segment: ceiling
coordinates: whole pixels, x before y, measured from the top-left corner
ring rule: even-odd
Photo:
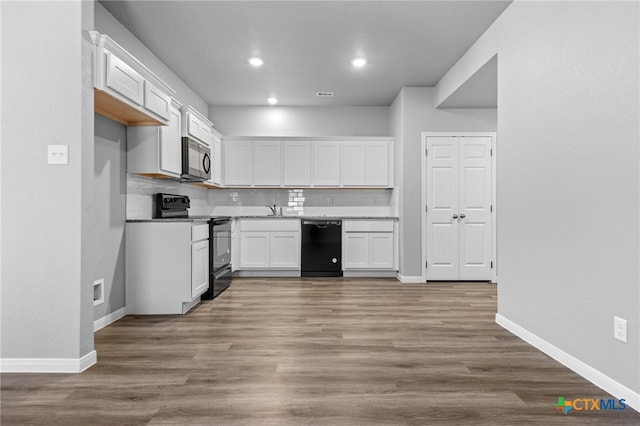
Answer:
[[[210,105],[243,106],[267,105],[266,98],[276,96],[281,106],[389,106],[402,86],[434,86],[449,69],[508,6],[511,1],[256,1],[100,1],[104,7]],[[366,57],[368,64],[361,68],[354,68],[349,61],[356,56]],[[252,55],[264,59],[264,65],[256,69],[247,62]],[[333,97],[316,97],[316,91],[335,92]]]

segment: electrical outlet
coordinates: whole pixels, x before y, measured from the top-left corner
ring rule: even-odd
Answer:
[[[627,320],[618,317],[614,317],[614,338],[623,342],[627,344]]]

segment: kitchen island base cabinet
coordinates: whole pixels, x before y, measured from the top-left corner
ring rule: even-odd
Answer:
[[[126,226],[126,314],[184,314],[199,302],[200,296],[208,287],[209,265],[208,258],[209,254],[208,223],[176,222],[167,223],[153,222],[129,222]]]

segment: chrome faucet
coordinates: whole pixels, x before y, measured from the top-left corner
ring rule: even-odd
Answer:
[[[272,215],[277,216],[277,208],[276,204],[272,205],[268,205],[265,207],[267,207],[271,210],[272,214]]]

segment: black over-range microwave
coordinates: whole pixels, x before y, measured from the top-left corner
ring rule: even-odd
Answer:
[[[182,137],[182,170],[181,179],[187,181],[204,181],[209,180],[211,172],[211,166],[210,147],[195,140],[188,137]]]

